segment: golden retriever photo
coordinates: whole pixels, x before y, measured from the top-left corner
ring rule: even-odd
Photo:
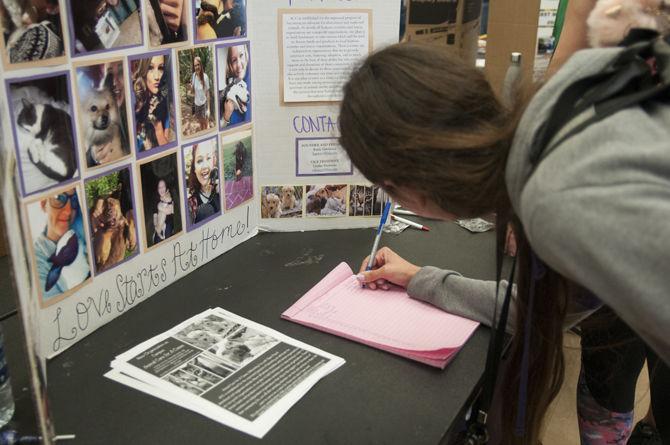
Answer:
[[[275,193],[270,193],[262,196],[262,203],[261,210],[262,218],[280,218],[282,214],[282,208],[280,199]]]
[[[296,207],[296,203],[295,192],[294,188],[289,186],[282,186],[281,189],[281,193],[282,209],[292,209]]]
[[[294,218],[303,216],[302,203],[303,193],[304,195],[303,186],[296,186],[285,185],[281,186],[265,186],[261,188],[261,214],[262,218]]]
[[[87,203],[88,207],[95,268],[96,274],[105,271],[137,254],[139,250],[137,244],[136,220],[132,202],[131,181],[129,168],[124,168],[104,176],[87,181],[85,185]]]

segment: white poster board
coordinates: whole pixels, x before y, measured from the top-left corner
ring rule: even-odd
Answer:
[[[18,15],[0,37],[3,67],[0,91],[2,196],[21,303],[31,324],[39,357],[52,357],[202,265],[254,236],[260,228],[275,230],[316,230],[374,226],[379,219],[374,202],[384,199],[382,192],[365,184],[337,143],[337,118],[341,87],[353,65],[369,52],[398,41],[399,9],[383,0],[322,1],[292,0],[273,2],[235,0],[233,9],[209,18],[199,1],[185,1],[181,17],[165,16],[147,0],[108,2],[101,15],[82,0],[59,0],[58,8],[36,9],[35,25],[47,23],[54,47],[46,48],[39,61],[16,44],[25,29]],[[280,22],[292,25],[299,19],[325,22],[323,30],[313,32],[330,59],[319,61],[319,71],[329,82],[316,94],[306,92],[292,71],[287,103],[279,56],[296,43],[312,48],[289,31],[288,39],[278,39]],[[268,195],[274,195],[280,207],[269,210],[274,217],[264,218]],[[289,51],[288,67],[295,68],[300,54]],[[320,208],[314,206],[317,195],[325,204]],[[352,194],[361,201],[350,206]],[[7,0],[19,8],[18,0]]]

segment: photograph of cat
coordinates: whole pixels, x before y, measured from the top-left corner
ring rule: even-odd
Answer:
[[[27,64],[54,64],[61,63],[65,56],[61,16],[60,0],[1,0],[0,5],[0,24],[2,28],[3,59],[5,60],[5,68],[18,67]]]
[[[130,140],[129,136],[127,104],[125,97],[125,72],[122,60],[111,60],[103,63],[97,63],[93,65],[81,66],[76,69],[76,87],[77,97],[76,102],[79,112],[78,128],[80,132],[83,156],[86,160],[86,167],[92,168],[120,160],[130,155]]]
[[[44,190],[78,177],[78,163],[70,96],[69,73],[60,73],[55,75],[46,75],[20,80],[7,80],[7,89],[9,94],[16,154],[19,166],[22,190],[24,196]]]

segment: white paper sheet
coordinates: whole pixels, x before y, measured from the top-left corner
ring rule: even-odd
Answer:
[[[111,363],[112,369],[106,377],[206,416],[211,419],[259,438],[263,437],[298,400],[319,380],[343,364],[343,359],[293,339],[273,330],[216,307],[208,310],[189,319],[173,328],[142,343],[120,355]],[[241,344],[243,353],[237,353]]]

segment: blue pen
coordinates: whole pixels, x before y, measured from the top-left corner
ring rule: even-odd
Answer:
[[[389,214],[391,205],[391,201],[387,201],[384,208],[377,231],[368,263],[366,267],[366,271],[370,270],[374,267],[376,254],[378,249],[383,227],[385,224]],[[363,283],[361,287],[365,287],[365,283]]]

